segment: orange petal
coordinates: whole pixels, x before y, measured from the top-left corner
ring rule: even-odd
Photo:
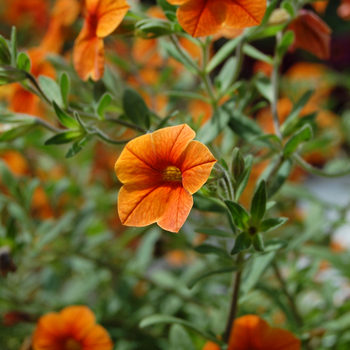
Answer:
[[[83,28],[75,42],[73,50],[73,59],[74,67],[76,71],[82,80],[87,81],[90,76],[92,80],[96,81],[100,79],[103,75],[104,71],[104,46],[103,39],[98,38],[94,33],[93,29],[86,23],[85,23]]]
[[[178,232],[183,225],[187,218],[193,205],[193,199],[191,195],[182,187],[181,183],[171,182],[173,183],[168,183],[171,193],[170,191],[169,197],[165,198],[165,211],[161,219],[157,222],[159,226],[168,231],[173,232]]]
[[[220,350],[220,346],[217,344],[213,342],[207,342],[203,348],[202,350]]]
[[[38,322],[37,327],[33,335],[33,350],[44,350],[49,349],[56,350],[60,350],[60,340],[64,334],[64,330],[61,318],[59,314],[55,313],[50,313],[41,317]]]
[[[225,25],[231,28],[243,28],[248,27],[255,26],[260,24],[264,16],[266,9],[267,0],[239,0],[231,1],[225,0],[226,10],[226,18]]]
[[[89,332],[82,341],[83,349],[94,350],[110,350],[113,348],[113,344],[110,338],[108,333],[103,327],[99,325],[95,325]]]
[[[60,312],[60,316],[62,320],[63,326],[66,334],[71,336],[78,341],[83,339],[91,330],[95,325],[95,317],[91,310],[84,306],[70,306],[65,308]]]
[[[120,189],[118,197],[118,213],[122,224],[129,226],[141,227],[146,226],[158,221],[164,213],[166,202],[171,193],[171,187],[162,186],[165,184],[160,182],[159,184],[151,186],[147,184],[126,184]]]
[[[130,7],[125,0],[100,0],[98,5],[96,14],[98,18],[98,23],[96,31],[96,35],[101,38],[103,38],[111,34],[118,26],[121,22],[128,11]]]
[[[195,133],[188,125],[185,124],[173,127],[169,127],[161,129],[152,133],[152,140],[154,155],[162,171],[165,166],[167,166],[170,164],[175,165],[180,158],[182,153],[185,149],[189,142],[191,140],[195,137]]]
[[[289,29],[293,31],[295,35],[295,40],[291,49],[293,50],[297,48],[300,48],[309,52],[310,52],[320,59],[328,59],[330,56],[330,50],[331,30],[325,22],[313,12],[305,10],[300,10],[297,18],[290,24]]]
[[[156,177],[156,172],[162,170],[159,166],[153,152],[152,138],[151,134],[146,134],[135,139],[129,142],[125,147],[116,163],[115,168],[116,174],[121,183],[128,184],[139,182],[143,183],[151,181],[155,178],[157,182],[160,176]],[[151,188],[151,185],[147,186]]]
[[[192,194],[199,190],[204,184],[207,180],[213,167],[216,162],[216,160],[212,154],[207,147],[203,144],[197,141],[190,141],[188,145],[184,151],[181,157],[181,166],[179,167],[182,173],[182,182],[185,189],[191,194]]]
[[[226,19],[226,7],[223,7],[223,0],[190,0],[182,5],[177,12],[177,17],[180,24],[184,30],[194,37],[213,35],[220,30]]]
[[[173,5],[183,5],[185,3],[191,1],[189,0],[168,0],[166,1]]]

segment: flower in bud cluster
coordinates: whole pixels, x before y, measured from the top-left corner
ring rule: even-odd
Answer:
[[[239,149],[240,148],[235,148],[232,155],[232,162],[231,171],[235,181],[237,182],[239,179],[245,168],[245,162],[243,157]]]
[[[268,21],[268,24],[271,25],[277,25],[285,23],[291,19],[291,17],[289,13],[285,9],[281,8],[277,9],[275,9],[272,13]]]

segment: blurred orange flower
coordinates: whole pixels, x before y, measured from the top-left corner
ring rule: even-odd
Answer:
[[[85,22],[81,31],[75,42],[73,52],[73,62],[76,71],[81,78],[86,81],[90,76],[92,80],[97,81],[103,76],[104,70],[104,44],[103,39],[112,33],[122,21],[127,12],[130,7],[125,0],[86,0],[85,4],[86,8]]]
[[[315,10],[318,13],[323,14],[328,6],[329,0],[325,0],[321,1],[317,1],[310,4]]]
[[[179,22],[183,29],[194,37],[206,36],[216,34],[224,27],[235,28],[244,28],[259,25],[265,13],[266,7],[266,0],[238,0],[234,1],[226,0],[168,0],[168,2],[174,5],[181,5],[177,12],[177,17]]]
[[[350,0],[342,0],[340,6],[338,7],[337,12],[338,16],[342,18],[342,19],[346,21],[350,20]]]
[[[115,166],[116,173],[120,181],[124,184],[120,190],[118,200],[118,210],[121,221],[124,225],[140,227],[157,222],[160,227],[171,232],[178,232],[184,223],[193,205],[192,194],[199,190],[207,180],[216,161],[212,154],[205,145],[197,141],[192,141],[196,134],[187,124],[164,128],[153,133],[141,136],[129,142],[124,149]]]
[[[300,341],[290,332],[282,329],[270,327],[267,322],[255,315],[246,315],[236,319],[231,332],[228,346],[228,350],[248,350],[252,349],[257,350],[300,350],[301,346]],[[208,342],[202,350],[220,350],[220,348],[217,344]]]
[[[34,350],[95,350],[111,350],[113,345],[107,332],[102,326],[95,324],[95,317],[91,310],[84,306],[72,306],[64,308],[60,313],[50,313],[45,315],[40,318],[33,336],[33,343],[32,345]]]
[[[297,48],[299,48],[309,52],[313,54],[317,57],[324,60],[330,58],[330,50],[331,30],[329,26],[319,17],[313,12],[305,10],[300,10],[297,18],[289,25],[289,29],[293,31],[295,35],[295,39],[291,49],[294,50]]]

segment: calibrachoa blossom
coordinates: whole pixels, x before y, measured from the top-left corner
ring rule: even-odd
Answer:
[[[118,210],[121,221],[124,225],[140,227],[157,222],[160,227],[171,232],[178,232],[188,216],[193,204],[192,194],[199,190],[207,180],[216,160],[205,145],[197,141],[192,141],[196,134],[187,124],[169,127],[139,137],[131,141],[126,145],[115,166],[115,170],[118,178],[124,184],[120,190],[118,200]]]
[[[179,22],[183,29],[194,37],[206,36],[218,33],[223,27],[234,28],[244,28],[259,25],[266,11],[266,0],[168,0],[168,2],[174,5],[181,5],[177,11],[177,17]]]
[[[121,22],[130,7],[125,0],[86,0],[86,10],[85,21],[82,29],[74,44],[73,57],[74,67],[78,74],[83,80],[88,80],[90,76],[92,80],[97,81],[103,76],[104,68],[104,44],[103,39],[112,33]]]
[[[45,315],[40,318],[33,336],[33,350],[111,350],[113,345],[107,332],[102,326],[95,324],[95,317],[91,310],[84,306],[71,306],[65,308],[59,313],[50,313]]]
[[[231,333],[227,350],[283,350],[300,350],[301,346],[300,341],[290,332],[282,329],[270,327],[267,322],[255,315],[245,315],[235,320]],[[220,347],[216,343],[208,342],[202,350],[220,350]]]

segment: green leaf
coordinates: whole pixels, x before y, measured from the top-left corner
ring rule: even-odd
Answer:
[[[124,112],[127,118],[128,118],[137,125],[142,125],[148,130],[150,126],[150,112],[146,104],[140,94],[136,91],[130,88],[125,90],[123,97],[123,106]]]
[[[32,178],[26,186],[25,191],[23,191],[23,200],[26,210],[28,210],[30,209],[33,196],[36,189],[39,185],[40,183],[39,179],[35,178],[33,180]]]
[[[289,30],[287,31],[286,31],[282,39],[277,48],[277,52],[280,58],[281,58],[285,55],[287,51],[294,41],[294,32]]]
[[[182,326],[178,324],[171,325],[169,337],[170,343],[170,350],[195,350],[195,348],[187,332]]]
[[[33,124],[19,125],[21,126],[14,127],[4,132],[0,135],[0,142],[8,142],[13,140],[26,134],[32,130],[35,127],[34,122]]]
[[[19,82],[27,78],[28,77],[27,72],[13,68],[9,66],[3,66],[1,67],[0,68],[0,86],[13,83],[15,82]]]
[[[252,243],[252,239],[250,235],[246,232],[241,232],[237,237],[235,241],[234,246],[231,252],[231,255],[234,255],[239,253],[245,250],[249,249]]]
[[[211,271],[201,274],[193,279],[189,282],[188,281],[187,287],[190,289],[194,287],[198,282],[207,277],[219,274],[227,273],[232,272],[237,270],[237,267],[233,266],[232,267],[224,268],[212,271]]]
[[[259,185],[254,195],[252,200],[250,213],[254,224],[258,224],[261,221],[265,214],[266,210],[267,195],[266,190],[266,185],[264,180],[262,180]]]
[[[227,200],[225,202],[230,212],[232,217],[235,224],[239,229],[244,230],[247,228],[247,224],[250,219],[250,217],[247,211],[239,204],[238,203]]]
[[[54,101],[56,102],[58,106],[63,107],[64,104],[62,99],[61,92],[60,88],[56,81],[49,77],[42,75],[40,75],[38,79],[39,81],[40,86],[50,101]]]
[[[104,94],[103,95],[100,99],[98,103],[97,112],[97,114],[102,118],[100,119],[104,119],[104,115],[105,111],[111,102],[112,100],[112,95],[108,92]]]
[[[257,60],[265,62],[269,64],[273,65],[273,59],[272,57],[265,54],[258,50],[254,47],[248,44],[245,44],[243,47],[243,52],[247,55]]]
[[[211,236],[222,237],[226,238],[228,237],[232,238],[233,236],[231,232],[224,231],[219,229],[205,228],[199,228],[195,229],[195,233],[196,232]]]
[[[56,114],[61,124],[66,127],[72,129],[79,129],[79,123],[74,119],[68,115],[57,105],[55,101],[53,101],[53,106]]]
[[[255,85],[260,94],[264,97],[271,103],[272,103],[274,98],[273,95],[273,88],[270,79],[264,76],[261,76],[260,78],[255,81]]]
[[[288,241],[280,239],[275,238],[265,242],[265,252],[275,251],[283,249],[287,247],[288,245]]]
[[[206,339],[210,340],[216,343],[218,343],[218,341],[215,336],[213,336],[210,334],[200,329],[191,323],[182,319],[167,315],[156,314],[147,317],[142,320],[139,325],[140,328],[144,328],[152,325],[162,323],[179,324],[188,328],[194,331]]]
[[[228,124],[231,129],[234,133],[238,135],[245,140],[249,141],[254,138],[263,134],[262,130],[260,128],[253,119],[249,118],[238,111],[230,109],[232,111],[228,111],[230,115],[230,120]]]
[[[11,65],[14,69],[16,67],[17,63],[17,38],[16,27],[14,26],[12,26],[11,37]]]
[[[6,164],[1,159],[0,164],[0,179],[2,184],[6,186],[6,188],[10,190],[12,194],[13,194],[17,193],[16,188],[17,190],[17,180],[11,172]]]
[[[198,253],[206,255],[209,254],[213,254],[225,259],[229,258],[230,259],[228,252],[222,248],[207,244],[203,244],[192,248]]]
[[[20,70],[27,71],[25,72],[30,72],[31,66],[31,61],[29,57],[26,53],[23,52],[19,54],[17,60],[17,68]]]
[[[224,65],[215,79],[215,85],[218,86],[219,90],[225,92],[230,86],[234,77],[235,73],[235,68],[237,64],[237,59],[234,57],[230,57],[225,63]]]
[[[273,0],[267,7],[265,14],[261,22],[260,26],[265,25],[268,21],[270,17],[270,16],[276,7],[279,1],[280,0]]]
[[[239,37],[233,39],[229,41],[221,47],[211,60],[207,66],[207,73],[209,73],[227,58],[235,49],[238,45],[242,39],[239,35]]]
[[[218,199],[213,197],[209,197],[205,196],[199,192],[198,192],[193,195],[194,204],[194,208],[204,212],[208,211],[211,212],[215,212],[222,213],[226,212],[226,209],[221,200]]]
[[[45,145],[52,145],[63,144],[68,143],[81,137],[82,135],[81,131],[66,131],[68,132],[63,132],[55,135],[49,139],[45,142]]]
[[[166,16],[168,12],[176,13],[177,7],[173,5],[171,5],[168,1],[164,0],[157,0],[158,5],[162,8]],[[168,18],[169,20],[169,17],[167,16]]]
[[[305,125],[293,135],[291,137],[287,142],[284,149],[283,153],[286,158],[293,154],[297,149],[301,143],[307,141],[311,139],[313,135],[313,132],[311,126],[307,124],[308,125]]]
[[[244,191],[247,185],[250,175],[252,167],[252,164],[253,158],[251,155],[245,158],[245,169],[238,180],[239,185],[238,186],[235,193],[235,201],[237,202]]]
[[[254,249],[259,252],[264,252],[265,248],[264,246],[264,242],[261,233],[260,235],[259,233],[254,235],[252,241]]]
[[[287,158],[282,164],[274,178],[272,182],[269,186],[267,190],[268,194],[268,198],[269,198],[277,192],[281,187],[286,180],[287,180],[292,169],[293,164],[291,160]]]
[[[64,106],[64,107],[68,108],[69,105],[68,100],[69,93],[70,89],[70,80],[68,75],[66,72],[62,72],[64,73],[61,76],[60,83],[60,87],[62,99]]]
[[[0,65],[10,65],[11,63],[11,55],[9,47],[7,42],[0,34]]]
[[[294,106],[292,111],[285,121],[281,127],[281,131],[283,134],[283,136],[288,136],[290,132],[297,123],[299,119],[298,119],[300,114],[302,110],[313,94],[315,90],[308,90],[299,100]]]
[[[213,117],[208,120],[199,130],[196,137],[197,140],[205,144],[206,144],[214,140],[220,133],[222,131],[226,128],[228,123],[230,119],[230,115],[226,111],[226,110],[222,108],[218,108]]]
[[[86,146],[88,142],[92,137],[92,135],[87,135],[83,138],[73,143],[73,144],[66,155],[66,158],[70,158],[74,156],[78,153]]]
[[[232,157],[232,161],[231,172],[235,181],[238,181],[241,177],[241,176],[245,169],[245,162],[243,157],[238,147],[237,147],[233,150]]]
[[[259,232],[268,232],[275,229],[279,227],[288,221],[288,218],[281,217],[279,218],[270,218],[263,221],[261,223],[259,227]]]
[[[162,20],[158,20],[154,18],[150,19],[147,19],[149,18],[138,21],[135,25],[135,27],[137,35],[147,39],[157,38],[163,36],[168,35],[173,33],[173,31],[172,27],[170,23]]]

